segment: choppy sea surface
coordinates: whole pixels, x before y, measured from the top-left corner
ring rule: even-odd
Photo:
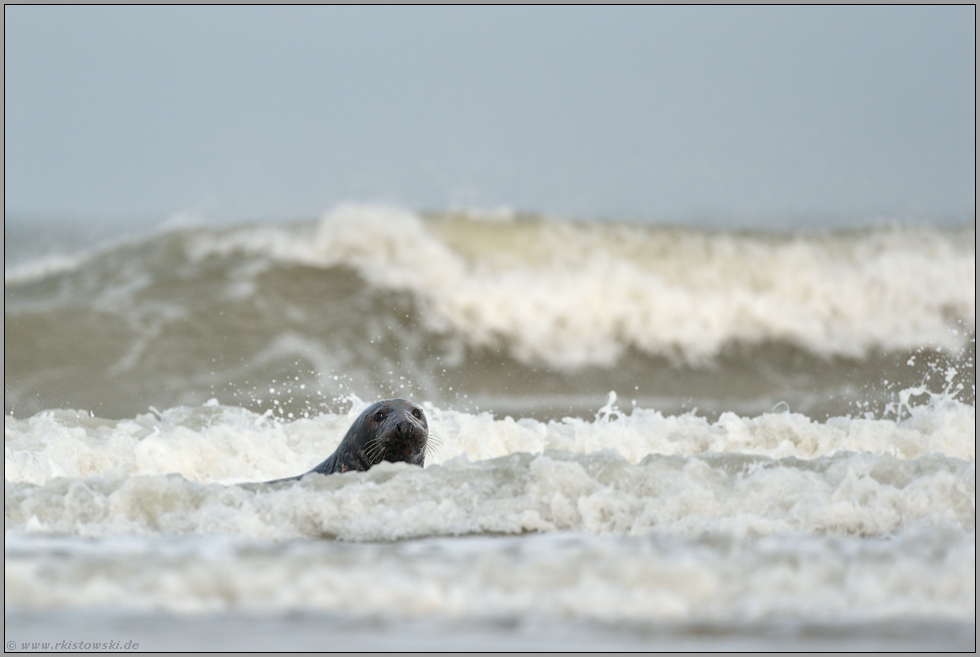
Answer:
[[[62,642],[138,642],[141,649],[693,649],[975,649],[976,586],[975,475],[975,226],[881,225],[829,231],[730,231],[466,211],[422,214],[391,207],[346,204],[317,220],[213,226],[172,223],[149,232],[72,233],[79,229],[29,221],[5,225],[5,640],[19,652]],[[266,485],[262,482],[307,471],[331,453],[354,418],[372,401],[394,395],[423,404],[437,448],[423,467],[385,463],[370,470]]]

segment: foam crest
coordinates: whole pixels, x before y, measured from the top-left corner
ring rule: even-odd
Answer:
[[[434,409],[430,423],[433,432],[444,440],[436,458],[442,460],[464,454],[477,459],[490,458],[513,452],[539,452],[550,448],[584,454],[605,449],[614,450],[634,463],[651,454],[687,456],[708,452],[741,453],[774,457],[818,458],[842,451],[861,451],[892,454],[900,458],[915,458],[930,453],[939,453],[963,459],[975,459],[975,407],[938,394],[927,404],[908,406],[903,419],[836,417],[820,423],[798,413],[767,413],[750,419],[731,412],[723,413],[715,423],[693,413],[667,417],[657,411],[635,407],[628,415],[617,407],[615,393],[610,393],[609,401],[593,421],[574,418],[544,422],[528,419],[495,419],[490,413],[472,414]]]
[[[831,418],[823,424],[796,413],[770,413],[748,418],[727,411],[714,423],[693,413],[672,416],[637,407],[629,415],[619,409],[613,392],[593,421],[574,418],[543,422],[531,419],[495,418],[492,414],[444,410],[425,404],[431,434],[439,443],[427,462],[430,467],[460,457],[476,461],[516,454],[559,450],[585,455],[603,450],[614,451],[633,464],[650,455],[696,456],[709,452],[812,459],[849,451],[889,454],[901,459],[914,459],[933,452],[960,459],[975,459],[975,407],[938,394],[927,404],[903,406],[903,418]],[[146,414],[120,421],[90,417],[87,413],[61,410],[43,412],[25,420],[5,416],[5,481],[41,484],[60,477],[87,478],[117,471],[130,476],[148,476],[175,473],[188,480],[226,483],[267,480],[305,472],[331,454],[365,403],[354,396],[347,414],[327,414],[285,422],[271,416],[213,402],[197,407],[179,407],[160,414]]]
[[[179,407],[160,414],[142,414],[131,420],[118,421],[92,417],[87,413],[68,410],[46,411],[24,421],[5,416],[5,480],[40,483],[57,478],[85,478],[111,473],[130,475],[156,475],[174,473],[191,480],[231,482],[257,481],[306,471],[334,450],[356,415],[326,415],[284,423],[271,417],[271,412],[261,415],[239,408],[210,403],[200,407]]]
[[[13,285],[29,283],[58,274],[75,270],[89,258],[88,254],[63,255],[54,254],[41,257],[18,264],[4,270],[5,285]]]
[[[960,340],[950,333],[950,316],[973,326],[975,311],[975,249],[954,233],[931,229],[889,229],[818,236],[781,236],[719,233],[618,224],[581,224],[541,218],[498,222],[477,221],[454,215],[425,219],[404,210],[372,206],[345,205],[326,215],[314,230],[259,227],[199,236],[187,251],[195,258],[242,251],[282,261],[320,267],[348,266],[374,286],[411,292],[420,304],[429,330],[457,330],[475,346],[506,346],[519,360],[572,369],[587,365],[611,365],[628,348],[692,362],[710,359],[729,342],[787,341],[822,355],[863,356],[870,348],[906,349],[929,343],[954,348]]]
[[[383,463],[367,472],[328,476],[311,475],[298,482],[235,485],[203,484],[176,475],[126,476],[118,472],[86,479],[57,478],[42,484],[5,483],[5,527],[37,533],[62,533],[93,537],[124,535],[219,534],[268,539],[328,537],[354,541],[383,541],[441,535],[510,534],[572,530],[595,534],[640,535],[659,530],[687,536],[723,532],[735,536],[803,533],[881,536],[924,522],[956,525],[972,532],[975,522],[975,463],[934,455],[906,461],[892,456],[848,453],[809,461],[721,454],[686,457],[651,455],[636,465],[609,451],[582,456],[566,452],[518,454],[475,462],[459,459],[422,469],[404,464]]]
[[[5,600],[10,606],[39,609],[111,607],[136,611],[277,613],[314,610],[375,619],[572,618],[611,622],[732,622],[788,620],[865,622],[893,618],[933,618],[973,620],[975,612],[975,533],[945,527],[906,531],[888,540],[796,536],[738,540],[713,536],[687,541],[656,534],[640,539],[563,535],[511,538],[431,539],[421,541],[356,546],[324,541],[273,543],[211,538],[205,550],[197,538],[170,539],[164,542],[132,538],[80,542],[62,538],[39,538],[8,532],[5,536]]]

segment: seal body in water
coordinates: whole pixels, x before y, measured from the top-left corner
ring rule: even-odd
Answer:
[[[428,438],[428,426],[422,407],[403,399],[390,399],[377,402],[365,410],[354,422],[333,454],[306,474],[315,473],[328,474],[352,471],[365,471],[382,461],[411,463],[423,467]],[[270,483],[300,479],[303,475],[277,480]]]

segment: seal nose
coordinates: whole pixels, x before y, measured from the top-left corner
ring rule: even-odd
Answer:
[[[413,423],[407,420],[400,420],[397,425],[396,430],[399,437],[410,437],[414,432],[415,428]]]

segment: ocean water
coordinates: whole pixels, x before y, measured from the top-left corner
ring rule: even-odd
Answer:
[[[17,223],[5,226],[5,639],[19,651],[67,642],[136,641],[142,649],[956,649],[975,649],[975,298],[975,226],[881,224],[854,230],[731,231],[467,211],[422,214],[392,207],[345,205],[316,220],[213,226],[174,222],[142,234]],[[369,471],[272,484],[259,483],[307,471],[331,453],[359,412],[377,398],[409,397],[424,406],[436,448],[424,467],[384,463]]]

